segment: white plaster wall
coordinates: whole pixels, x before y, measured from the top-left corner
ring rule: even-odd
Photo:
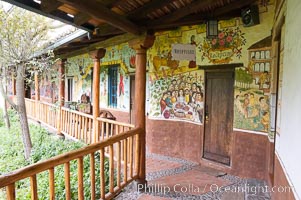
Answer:
[[[301,144],[300,146],[301,138],[301,66],[301,13],[301,0],[287,0],[287,9],[285,23],[284,56],[283,79],[282,99],[281,118],[281,125],[280,123],[281,130],[280,135],[276,140],[276,150],[291,182],[296,191],[297,199],[301,197]]]

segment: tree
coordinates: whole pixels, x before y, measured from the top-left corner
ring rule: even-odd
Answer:
[[[41,66],[47,65],[47,62],[35,62],[38,60],[32,58],[35,53],[41,51],[47,42],[47,37],[50,24],[50,21],[44,17],[32,13],[16,7],[13,7],[7,11],[0,5],[0,63],[2,67],[7,68],[8,71],[13,72],[12,67],[15,67],[16,87],[16,103],[13,102],[5,95],[2,84],[0,90],[4,97],[18,113],[21,125],[22,137],[24,147],[25,157],[27,160],[30,156],[32,147],[25,104],[25,93],[24,89],[26,86],[26,73],[34,74],[31,72],[38,69],[42,70]],[[34,65],[40,65],[38,66],[33,66]],[[49,59],[44,59],[45,61]]]

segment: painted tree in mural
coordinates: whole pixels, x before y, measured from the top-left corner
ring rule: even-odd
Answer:
[[[253,80],[252,75],[247,72],[247,71],[240,68],[241,69],[236,70],[235,74],[236,78],[237,86],[244,88],[250,89],[250,85],[252,84]]]
[[[24,148],[25,157],[27,160],[30,156],[32,145],[26,112],[25,101],[25,92],[24,88],[27,87],[28,80],[35,70],[41,69],[48,65],[48,56],[47,56],[38,62],[32,58],[35,52],[41,50],[49,29],[49,22],[47,22],[45,18],[15,7],[11,7],[9,10],[5,9],[0,5],[0,58],[0,63],[3,71],[7,71],[15,76],[16,80],[16,98],[17,102],[15,103],[7,97],[3,89],[3,85],[1,84],[0,90],[3,96],[6,100],[18,113],[21,125],[22,137]],[[1,79],[7,74],[2,74]],[[35,68],[31,67],[35,65]]]

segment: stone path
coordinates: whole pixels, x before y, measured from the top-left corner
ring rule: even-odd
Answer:
[[[148,185],[148,188],[138,193],[134,184],[130,184],[127,188],[114,199],[119,200],[187,200],[265,200],[270,200],[270,194],[264,191],[265,185],[266,185],[264,181],[253,179],[242,179],[236,176],[226,175],[213,169],[202,167],[199,164],[176,158],[153,154],[147,154],[146,169]]]

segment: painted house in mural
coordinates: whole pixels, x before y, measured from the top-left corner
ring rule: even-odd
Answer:
[[[198,24],[187,26],[181,26],[173,30],[156,31],[154,44],[147,51],[146,110],[146,145],[149,152],[181,158],[193,161],[203,165],[217,168],[229,173],[241,176],[269,180],[271,175],[280,171],[284,175],[274,148],[275,131],[277,131],[276,137],[280,138],[280,128],[283,118],[281,109],[283,105],[282,93],[288,94],[282,91],[284,75],[283,65],[284,59],[284,28],[275,36],[271,35],[271,31],[277,29],[273,26],[279,15],[275,16],[275,5],[279,5],[279,1],[261,1],[258,3],[260,24],[246,25],[240,17],[218,21],[218,32],[216,37],[207,37],[206,30],[206,24]],[[140,91],[135,91],[135,75],[136,71],[135,60],[136,53],[130,46],[128,42],[106,47],[106,54],[101,60],[100,81],[99,94],[100,110],[106,110],[112,113],[118,122],[134,123],[133,107],[135,107],[134,94]],[[65,106],[90,114],[92,105],[93,61],[88,54],[67,57],[65,84]],[[45,85],[41,90],[44,95],[50,97],[49,90],[50,86],[46,78]],[[281,41],[279,48],[275,46],[275,41]],[[295,10],[292,2],[289,9]],[[274,55],[279,50],[279,59]],[[293,42],[287,39],[292,44]]]

